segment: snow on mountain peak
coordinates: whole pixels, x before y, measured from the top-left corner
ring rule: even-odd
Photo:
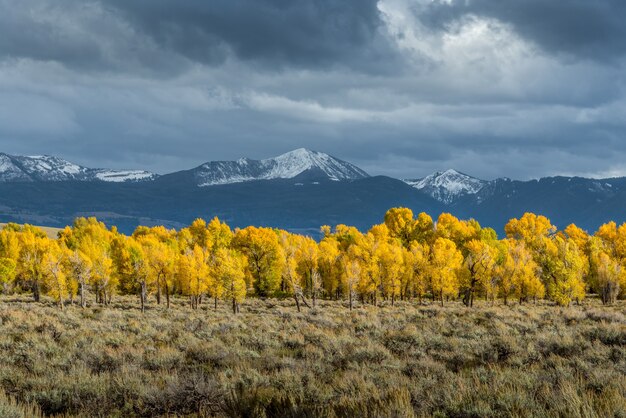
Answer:
[[[353,180],[368,177],[368,174],[352,164],[342,161],[324,153],[313,151],[304,148],[300,148],[272,158],[257,160],[243,158],[236,161],[216,161],[205,163],[196,169],[195,173],[199,187],[237,183],[256,180],[289,179],[311,170],[316,170],[332,180]]]
[[[470,194],[477,194],[487,183],[487,182],[456,171],[457,170],[449,169],[443,172],[436,172],[421,179],[411,180],[405,180],[406,183],[417,189],[422,190],[441,202],[448,204],[462,196]]]

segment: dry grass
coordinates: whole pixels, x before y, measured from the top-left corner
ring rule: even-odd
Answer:
[[[41,226],[37,226],[37,227],[45,232],[48,238],[53,239],[57,239],[58,235],[58,234],[62,229],[58,228]],[[0,223],[0,229],[3,229],[7,224],[5,223]]]
[[[360,307],[351,313],[338,302],[322,302],[318,308],[297,313],[289,300],[246,300],[240,315],[233,316],[226,305],[216,312],[211,310],[191,311],[179,299],[170,311],[153,306],[142,316],[133,298],[120,299],[112,307],[58,310],[51,304],[36,304],[17,297],[0,299],[0,389],[0,417],[31,417],[39,414],[73,416],[305,416],[375,417],[384,416],[499,417],[504,416],[545,417],[626,417],[626,304],[606,309],[589,300],[586,305],[563,308],[548,306],[479,307],[472,310],[453,303],[445,307],[401,303],[393,307]]]

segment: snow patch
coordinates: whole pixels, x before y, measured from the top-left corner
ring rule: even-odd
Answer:
[[[106,182],[123,182],[136,181],[149,180],[154,178],[154,174],[145,171],[135,170],[109,170],[107,171],[101,171],[96,173],[95,176],[97,179]]]

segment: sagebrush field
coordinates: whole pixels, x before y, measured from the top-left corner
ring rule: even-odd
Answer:
[[[34,304],[27,295],[0,298],[0,389],[0,417],[68,416],[188,416],[193,417],[216,416],[248,417],[277,416],[401,417],[424,416],[475,417],[613,417],[626,416],[626,305],[602,306],[597,299],[587,299],[581,306],[559,307],[548,303],[502,306],[481,302],[471,310],[457,301],[442,307],[435,303],[395,302],[377,306],[357,304],[351,313],[346,302],[318,301],[318,307],[297,312],[293,300],[251,299],[243,302],[239,315],[232,315],[229,304],[220,302],[217,311],[207,302],[194,311],[185,299],[173,299],[171,309],[151,304],[143,315],[136,297],[117,297],[110,306],[67,307],[61,311],[51,299]]]

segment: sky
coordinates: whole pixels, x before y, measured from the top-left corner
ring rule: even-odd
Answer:
[[[207,161],[270,157],[301,147],[325,152],[356,164],[373,175],[414,178],[451,168],[485,179],[500,177],[526,179],[555,175],[626,176],[626,1],[622,0],[93,0],[0,0],[0,151],[16,155],[51,154],[89,167],[134,168],[164,173],[193,167]]]

